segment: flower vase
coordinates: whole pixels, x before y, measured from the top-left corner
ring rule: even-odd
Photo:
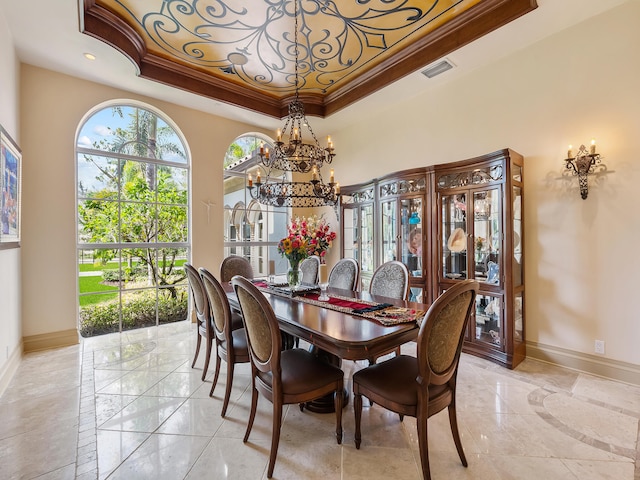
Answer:
[[[299,262],[290,261],[290,267],[287,273],[287,280],[289,287],[293,290],[297,289],[301,283],[302,275],[299,268]]]

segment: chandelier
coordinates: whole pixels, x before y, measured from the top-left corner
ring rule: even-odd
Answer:
[[[335,155],[333,144],[329,136],[325,148],[321,147],[318,140],[305,116],[303,103],[299,100],[299,71],[298,20],[298,0],[294,1],[295,28],[294,33],[295,63],[295,97],[288,107],[288,113],[282,130],[278,129],[274,146],[272,152],[261,143],[257,161],[267,170],[264,182],[258,170],[256,181],[249,174],[247,187],[251,197],[260,203],[280,207],[304,207],[337,206],[341,187],[335,182],[333,168],[330,172],[329,182],[324,182],[320,171],[324,164],[331,164]],[[307,182],[289,180],[287,174],[311,174],[311,179]],[[312,141],[306,143],[303,139],[303,128],[310,133]],[[288,135],[288,141],[284,142],[282,137],[283,133]]]

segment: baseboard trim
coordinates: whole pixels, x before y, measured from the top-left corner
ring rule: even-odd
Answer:
[[[24,352],[27,353],[49,349],[69,346],[79,344],[79,335],[77,329],[69,329],[71,330],[66,330],[23,337]]]
[[[23,344],[20,342],[5,363],[3,367],[0,371],[0,398],[3,394],[11,381],[19,366],[22,358]]]
[[[591,374],[634,385],[640,386],[640,365],[632,364],[594,355],[587,354],[535,342],[528,341],[526,345],[527,357],[569,368]]]

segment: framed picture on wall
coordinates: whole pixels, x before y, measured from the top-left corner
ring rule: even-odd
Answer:
[[[15,142],[0,125],[0,249],[11,248],[16,248],[20,246],[21,188],[21,150]]]

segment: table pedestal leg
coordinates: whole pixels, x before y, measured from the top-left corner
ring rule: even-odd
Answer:
[[[335,413],[334,393],[332,393],[300,405],[301,409],[307,408],[309,410],[315,413]],[[338,357],[330,353],[320,349],[312,345],[310,348],[310,352],[315,354],[320,359],[333,366],[341,367],[341,359]],[[342,392],[343,396],[343,409],[347,406],[349,399],[349,393],[345,387]]]

